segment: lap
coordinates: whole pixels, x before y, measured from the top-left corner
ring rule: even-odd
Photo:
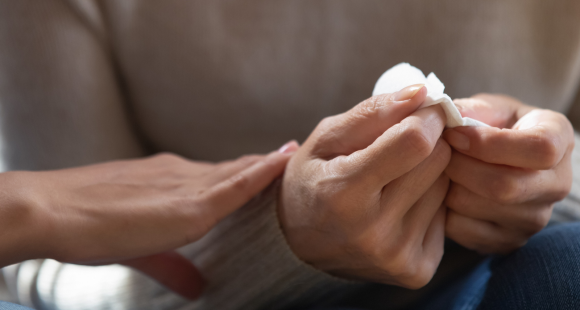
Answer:
[[[495,257],[490,256],[469,267],[467,272],[463,269],[459,275],[446,271],[444,275],[439,274],[425,289],[414,291],[383,285],[375,285],[354,297],[344,301],[332,308],[320,308],[325,309],[418,309],[428,310],[449,309],[459,310],[466,309],[488,310],[517,309],[580,309],[580,223],[570,223],[551,226],[532,237],[526,245],[510,255]],[[442,264],[444,270],[445,264],[453,266],[469,252],[456,250],[447,254]],[[476,257],[467,257],[474,263]]]
[[[580,309],[580,223],[573,223],[553,226],[546,229],[531,238],[527,244],[519,250],[508,256],[496,259],[491,266],[492,275],[489,282],[481,303],[478,309]]]

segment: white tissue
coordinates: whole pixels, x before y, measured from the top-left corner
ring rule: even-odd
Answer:
[[[453,128],[459,126],[488,126],[487,124],[468,117],[462,117],[460,113],[450,97],[444,93],[445,86],[436,76],[433,72],[426,77],[418,68],[412,66],[408,63],[400,63],[385,72],[378,80],[373,91],[373,96],[388,93],[394,93],[408,86],[416,84],[424,84],[427,89],[427,96],[424,102],[419,108],[423,108],[440,103],[447,117],[447,127]]]

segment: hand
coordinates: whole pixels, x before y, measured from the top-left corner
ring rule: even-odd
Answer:
[[[246,156],[236,160],[216,164],[190,161],[175,155],[163,154],[144,159],[120,161],[62,170],[41,172],[11,172],[0,175],[3,191],[2,214],[9,216],[1,221],[3,229],[0,239],[0,249],[16,249],[2,252],[1,262],[5,265],[29,258],[53,258],[62,262],[93,265],[120,263],[133,267],[151,276],[186,298],[195,298],[201,293],[202,283],[200,274],[190,261],[171,250],[195,241],[203,236],[222,219],[246,203],[282,173],[289,159],[298,146],[295,142],[291,142],[278,152],[273,152],[266,156],[260,155]],[[16,257],[9,257],[4,254],[15,252]],[[18,227],[23,227],[21,234]]]
[[[549,221],[554,203],[564,198],[570,190],[572,180],[571,157],[574,142],[572,126],[564,115],[548,110],[539,109],[525,105],[515,99],[506,96],[484,94],[468,99],[455,100],[463,116],[480,120],[494,127],[458,127],[446,130],[443,136],[454,149],[446,173],[452,181],[445,202],[449,208],[447,218],[446,235],[465,247],[484,253],[507,253],[524,245],[531,236],[542,229]]]
[[[342,277],[370,280],[417,289],[429,282],[439,263],[443,253],[445,209],[442,204],[448,185],[448,178],[442,174],[450,158],[450,148],[440,137],[446,122],[442,109],[438,106],[416,110],[425,99],[426,89],[421,85],[407,87],[398,93],[372,97],[345,113],[324,119],[317,127],[289,163],[283,181],[279,210],[280,219],[291,248],[298,257],[319,269]]]

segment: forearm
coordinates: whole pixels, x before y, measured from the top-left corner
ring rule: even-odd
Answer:
[[[207,235],[199,241],[181,249],[180,252],[190,259],[200,270],[209,282],[201,299],[186,306],[186,301],[154,281],[136,272],[125,270],[118,266],[86,267],[47,261],[40,270],[36,281],[44,280],[44,283],[54,283],[49,292],[37,292],[44,303],[53,304],[56,309],[75,309],[80,308],[105,309],[111,304],[123,305],[128,309],[170,309],[183,308],[200,310],[205,309],[285,309],[290,306],[299,307],[319,300],[323,297],[343,297],[336,292],[343,290],[351,291],[361,287],[355,283],[335,278],[315,269],[299,260],[290,249],[278,224],[276,209],[276,187],[271,187],[220,223]],[[100,289],[79,288],[78,274],[89,275],[115,274],[111,277],[95,276],[92,286]],[[30,288],[35,289],[43,284],[35,282]],[[87,293],[93,297],[85,303]]]
[[[0,174],[0,268],[9,265],[29,259],[48,257],[50,248],[50,235],[48,222],[46,216],[46,211],[36,198],[35,194],[32,190],[32,186],[26,180],[31,172],[9,172]]]

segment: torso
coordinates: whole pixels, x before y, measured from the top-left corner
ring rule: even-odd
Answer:
[[[111,1],[107,4],[113,49],[128,90],[131,110],[137,114],[137,125],[156,150],[171,151],[200,160],[219,160],[256,152],[266,152],[292,138],[303,140],[323,117],[343,112],[370,96],[374,83],[383,71],[400,62],[409,62],[427,72],[434,71],[447,86],[447,93],[454,97],[465,97],[480,92],[497,92],[512,95],[528,103],[561,111],[566,109],[575,92],[580,71],[580,1],[511,0],[467,1],[448,0],[376,1],[333,0],[283,1],[262,0],[246,1],[136,1]]]

